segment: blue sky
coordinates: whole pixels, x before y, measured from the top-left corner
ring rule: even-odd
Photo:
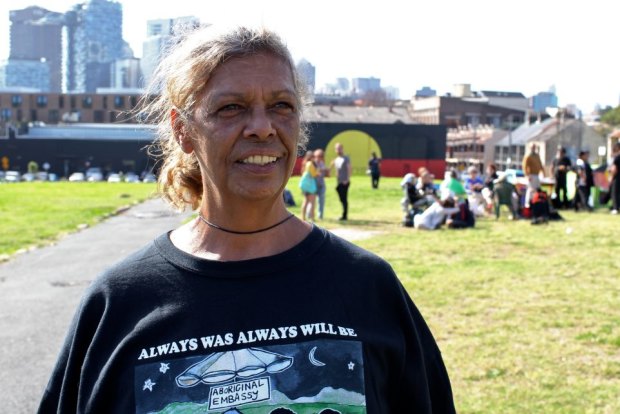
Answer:
[[[401,98],[408,98],[423,86],[430,86],[441,94],[452,91],[455,84],[470,83],[473,90],[492,90],[515,91],[530,96],[555,86],[560,105],[575,104],[587,114],[596,104],[618,106],[620,97],[619,57],[616,44],[620,2],[599,0],[565,2],[530,0],[511,2],[488,0],[381,1],[373,2],[320,0],[306,1],[239,0],[234,2],[179,0],[121,0],[124,12],[124,38],[130,43],[136,55],[140,57],[147,19],[195,15],[205,22],[223,25],[246,24],[257,25],[262,24],[279,32],[289,45],[295,59],[305,58],[317,67],[317,86],[334,82],[337,77],[379,77],[383,86],[399,87]],[[0,24],[0,59],[8,56],[8,10],[37,5],[55,11],[66,11],[77,0],[1,0],[0,15],[6,24]]]

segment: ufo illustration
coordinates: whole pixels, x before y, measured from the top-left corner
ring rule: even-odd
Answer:
[[[294,358],[256,348],[250,348],[241,350],[213,353],[203,360],[189,367],[181,374],[176,377],[176,382],[179,387],[184,388],[192,387],[200,383],[207,384],[217,384],[237,379],[247,379],[266,373],[276,373],[281,372],[287,369],[292,365]]]

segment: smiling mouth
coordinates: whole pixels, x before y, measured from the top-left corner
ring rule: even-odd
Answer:
[[[258,155],[253,155],[239,161],[240,163],[245,164],[258,165],[263,166],[272,163],[276,162],[278,158],[274,156]]]

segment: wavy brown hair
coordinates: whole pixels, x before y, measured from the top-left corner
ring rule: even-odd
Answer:
[[[175,139],[175,130],[182,125],[191,130],[194,111],[213,72],[220,66],[232,58],[244,57],[266,52],[278,57],[288,64],[292,72],[300,121],[298,145],[299,151],[304,150],[308,139],[307,128],[303,117],[304,111],[310,102],[306,86],[296,69],[291,55],[287,47],[278,35],[264,28],[258,29],[240,27],[224,32],[219,32],[212,26],[197,27],[176,35],[155,72],[153,80],[142,99],[138,115],[140,119],[157,125],[157,139],[149,148],[149,154],[157,159],[161,166],[158,181],[158,190],[162,197],[177,209],[184,210],[188,205],[193,209],[197,209],[203,196],[202,177],[198,162],[194,154],[185,154]],[[178,114],[174,121],[171,114],[173,110]]]

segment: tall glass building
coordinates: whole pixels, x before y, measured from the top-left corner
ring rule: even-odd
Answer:
[[[182,17],[167,19],[156,19],[147,21],[147,37],[143,44],[143,51],[140,65],[142,76],[141,86],[146,86],[151,82],[154,72],[160,61],[173,36],[177,30],[188,30],[192,28],[198,27],[200,23],[199,19],[193,16]]]
[[[305,81],[310,92],[313,93],[315,89],[316,83],[316,70],[315,66],[305,59],[303,57],[297,64],[297,69]]]
[[[64,17],[62,13],[53,12],[37,6],[33,6],[20,10],[11,10],[9,15],[10,23],[10,48],[9,61],[3,69],[5,76],[3,86],[28,87],[34,87],[46,92],[60,92],[62,85],[62,30],[64,23]]]
[[[109,87],[111,83],[111,66],[114,61],[126,57],[127,48],[122,36],[122,6],[119,2],[110,0],[90,0],[76,5],[65,15],[66,25],[66,90],[72,92],[96,92],[97,87]]]

